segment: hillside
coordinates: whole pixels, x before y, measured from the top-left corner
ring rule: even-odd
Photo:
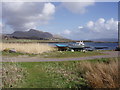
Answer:
[[[46,39],[52,39],[53,37],[53,35],[51,33],[47,32],[40,31],[33,29],[28,30],[30,31],[15,31],[15,32],[11,34],[7,34],[8,37],[10,37],[18,39],[43,39],[41,40]]]
[[[56,42],[68,42],[72,41],[72,40],[64,38],[63,37],[59,35],[55,35],[48,32],[45,32],[33,29],[28,30],[30,31],[15,31],[14,33],[10,34],[0,34],[2,35],[2,39],[4,39],[1,41],[8,42],[53,42],[51,43]]]

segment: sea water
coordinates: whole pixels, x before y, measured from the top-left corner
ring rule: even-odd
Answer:
[[[111,43],[107,42],[103,42],[105,43],[99,42],[84,42],[85,46],[92,47],[92,48],[97,47],[107,47],[109,48],[100,49],[103,50],[115,50],[118,45],[118,43],[113,43],[109,42]],[[75,44],[72,42],[68,42],[70,43],[49,43],[49,45],[54,46],[57,44],[68,45],[71,43],[71,44]]]

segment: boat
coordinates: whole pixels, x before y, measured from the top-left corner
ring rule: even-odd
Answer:
[[[56,44],[57,47],[59,51],[65,51],[70,47],[68,45],[60,44]]]
[[[86,48],[90,48],[86,46],[85,45],[83,42],[84,41],[79,41],[81,42],[78,42],[71,44],[66,45],[62,44],[56,44],[56,45],[58,48],[58,50],[63,50],[61,51],[66,50],[72,50],[77,51],[82,50]]]
[[[78,43],[79,46],[83,46],[86,45],[82,42],[84,41],[79,41],[81,42],[75,42]]]
[[[82,50],[86,47],[84,43],[82,42],[84,41],[79,41],[81,42],[77,42],[74,44],[69,44],[69,49],[72,50],[77,51]]]

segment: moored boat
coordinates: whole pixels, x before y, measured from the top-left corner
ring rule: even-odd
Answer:
[[[82,42],[84,41],[79,41],[81,42],[77,42],[74,44],[70,44],[69,47],[70,50],[78,51],[82,50],[86,47],[84,43]]]
[[[56,44],[57,47],[59,51],[65,51],[69,48],[68,45],[60,44]]]
[[[78,42],[71,44],[66,45],[62,44],[56,44],[56,45],[58,48],[58,50],[63,50],[61,51],[66,50],[72,50],[77,51],[82,50],[86,48],[89,48],[87,47],[86,47],[84,43],[82,42],[84,41],[79,41],[81,42]]]

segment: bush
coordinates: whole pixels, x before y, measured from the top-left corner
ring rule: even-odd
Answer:
[[[89,62],[83,62],[78,65],[78,70],[77,68],[78,73],[84,77],[87,81],[88,85],[93,88],[117,88],[119,87],[118,72],[118,60],[110,60],[110,61],[109,63],[101,62],[95,62],[97,63]]]

